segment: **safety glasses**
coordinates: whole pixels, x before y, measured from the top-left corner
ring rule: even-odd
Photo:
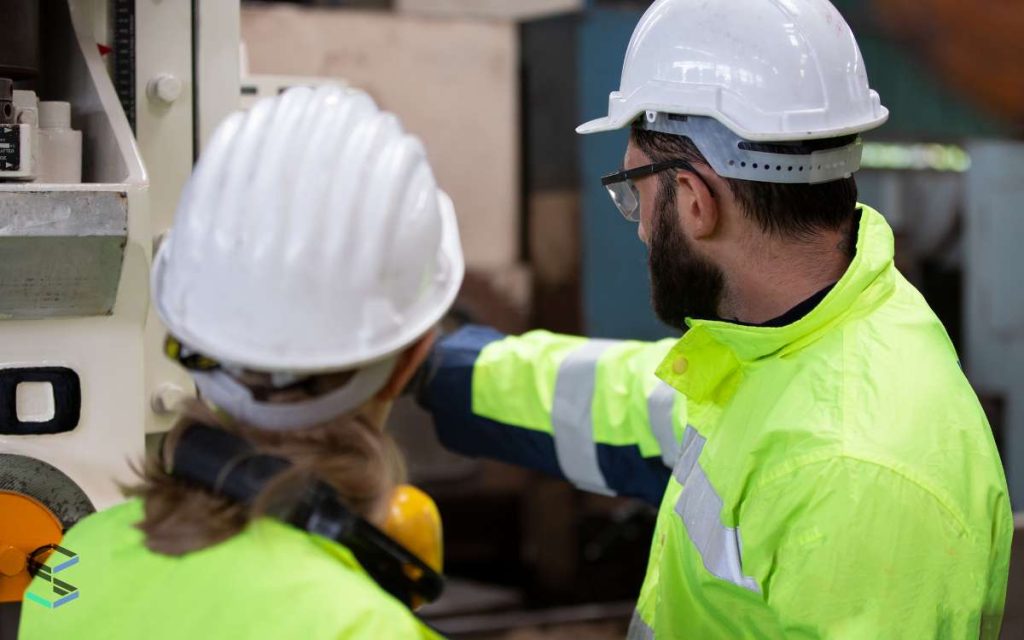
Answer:
[[[683,160],[669,160],[618,172],[604,176],[601,181],[609,193],[613,202],[620,212],[630,222],[640,222],[640,208],[639,193],[634,183],[637,179],[649,176],[671,169],[680,169],[689,171],[700,177],[691,164]]]

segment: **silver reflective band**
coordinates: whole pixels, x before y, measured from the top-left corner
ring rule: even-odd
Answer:
[[[688,425],[684,432],[680,455],[676,462],[673,471],[673,475],[685,488],[685,481],[696,465],[698,457],[702,451],[705,439],[700,436],[693,427]]]
[[[681,452],[681,448],[675,437],[673,422],[673,410],[676,397],[679,393],[666,383],[659,381],[658,386],[652,391],[647,400],[648,412],[648,419],[653,433],[660,447],[662,459],[665,465],[670,468],[674,466]]]
[[[638,612],[634,612],[626,636],[627,640],[655,640],[655,635],[654,630],[645,623]]]
[[[799,154],[780,153],[743,149],[740,145],[748,142],[714,119],[701,116],[677,116],[648,110],[641,122],[642,127],[651,131],[690,138],[699,149],[715,172],[721,177],[762,182],[788,184],[816,184],[847,178],[860,168],[862,153],[860,138],[845,146]]]
[[[616,342],[604,340],[591,340],[567,356],[558,370],[551,415],[556,453],[561,470],[572,483],[585,490],[606,495],[615,495],[608,485],[600,469],[597,456],[597,446],[594,439],[592,421],[592,409],[597,365],[601,355]]]
[[[698,461],[706,440],[691,427],[687,427],[682,453],[673,473],[674,478],[683,485],[683,491],[674,509],[683,521],[688,536],[697,549],[707,570],[716,577],[756,593],[762,592],[754,579],[743,574],[741,564],[742,554],[738,528],[725,527],[719,519],[724,503],[711,484]]]

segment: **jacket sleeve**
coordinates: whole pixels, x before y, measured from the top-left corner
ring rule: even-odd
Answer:
[[[359,603],[360,612],[348,616],[347,623],[333,636],[339,640],[445,640],[442,636],[429,627],[403,606],[382,592],[374,596],[381,601],[365,600]],[[324,635],[316,637],[328,637]]]
[[[654,377],[654,371],[675,341],[669,340],[654,343],[596,340],[537,331],[513,338],[483,327],[469,326],[443,338],[433,350],[418,401],[433,415],[439,436],[447,448],[467,455],[486,457],[536,469],[568,480],[581,489],[604,494],[638,497],[656,505],[661,500],[686,422],[686,404],[681,395]]]

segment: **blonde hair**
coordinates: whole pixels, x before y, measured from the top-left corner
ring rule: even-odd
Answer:
[[[358,414],[349,414],[307,429],[284,432],[262,430],[223,418],[195,400],[168,434],[161,452],[148,457],[141,472],[142,484],[129,490],[129,495],[141,497],[144,504],[144,518],[137,526],[145,535],[145,545],[152,551],[167,555],[177,556],[210,547],[239,533],[249,522],[267,514],[270,504],[281,504],[313,476],[333,487],[344,504],[353,512],[372,521],[381,519],[393,488],[403,480],[404,470],[400,454],[388,435]],[[257,452],[286,458],[293,466],[275,478],[248,507],[231,501],[202,488],[185,483],[169,474],[164,460],[185,430],[196,423],[223,429],[245,439]]]

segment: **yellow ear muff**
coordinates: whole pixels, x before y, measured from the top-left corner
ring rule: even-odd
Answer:
[[[434,502],[426,493],[410,485],[400,485],[393,492],[388,508],[388,513],[382,529],[387,535],[410,551],[438,573],[442,573],[443,561],[443,533],[440,515]],[[415,579],[420,570],[408,565],[405,570]],[[422,605],[422,601],[414,600],[413,609]]]

